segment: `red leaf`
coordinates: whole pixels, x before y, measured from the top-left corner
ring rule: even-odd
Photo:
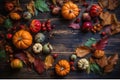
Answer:
[[[80,27],[79,23],[71,23],[69,26],[70,28],[75,29],[80,29]]]
[[[45,70],[45,66],[43,61],[37,58],[35,58],[34,63],[33,62],[35,70],[40,74],[42,74]]]
[[[98,50],[103,50],[108,42],[108,37],[105,37],[103,38],[97,42],[93,48],[97,49]]]

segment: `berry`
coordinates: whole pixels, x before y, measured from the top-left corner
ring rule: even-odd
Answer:
[[[78,18],[74,21],[77,23],[80,23],[80,18]]]
[[[74,66],[71,66],[71,70],[74,71],[76,70]]]
[[[75,64],[73,63],[75,62],[71,61],[68,63],[72,66]]]
[[[58,55],[59,54],[55,53],[52,55],[55,60],[58,56]]]
[[[101,35],[104,36],[106,35],[106,32],[102,32]]]
[[[11,39],[12,38],[12,34],[10,33],[7,34],[7,39]]]
[[[87,8],[89,5],[86,1],[83,5],[83,6]]]

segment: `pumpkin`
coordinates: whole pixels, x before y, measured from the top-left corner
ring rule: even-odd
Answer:
[[[55,70],[57,74],[57,75],[62,76],[66,76],[70,71],[70,65],[68,61],[64,59],[63,59],[59,61],[58,62],[55,66]]]
[[[13,43],[17,48],[21,49],[25,49],[29,47],[32,43],[32,38],[31,34],[27,31],[23,30],[20,30],[14,34],[13,39]]]
[[[93,4],[90,9],[90,13],[91,17],[94,17],[99,16],[102,11],[102,8],[97,4]]]
[[[96,58],[100,58],[104,56],[105,54],[106,53],[102,50],[96,50],[93,54],[94,57]]]
[[[41,29],[41,22],[39,20],[36,19],[32,20],[32,21],[30,25],[30,29],[31,31],[36,33],[40,31]]]
[[[62,7],[62,11],[61,9],[62,13],[62,16],[66,19],[70,20],[76,18],[79,14],[80,10],[77,5],[70,1],[66,2]]]
[[[42,50],[42,45],[40,43],[36,43],[33,45],[33,49],[34,53],[40,53]]]
[[[39,42],[37,43],[41,42],[40,43],[44,41],[45,39],[45,35],[42,33],[37,33],[35,36],[35,42]]]
[[[89,61],[85,58],[80,59],[77,63],[78,63],[78,68],[82,70],[86,70],[89,66]]]
[[[18,13],[14,12],[13,12],[11,13],[10,14],[10,18],[14,20],[18,20],[22,18],[21,17]]]

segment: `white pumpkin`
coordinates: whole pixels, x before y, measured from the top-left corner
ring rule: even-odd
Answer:
[[[83,58],[79,60],[78,63],[78,68],[82,70],[86,70],[89,66],[89,61],[85,58]]]
[[[42,46],[40,43],[36,43],[33,45],[33,49],[34,53],[40,53],[41,52],[43,47]]]

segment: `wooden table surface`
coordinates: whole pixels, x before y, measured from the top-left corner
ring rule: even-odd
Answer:
[[[39,13],[39,15],[38,16],[34,16],[33,19],[39,19],[40,21],[44,21],[48,19],[49,19],[53,22],[51,23],[56,25],[55,29],[54,29],[49,33],[54,35],[51,38],[46,40],[46,42],[50,42],[53,46],[54,50],[53,50],[54,52],[52,53],[58,53],[59,55],[59,57],[55,60],[55,64],[58,60],[62,59],[66,59],[69,60],[69,56],[74,52],[75,48],[85,43],[86,40],[92,37],[98,40],[100,39],[100,37],[99,33],[95,34],[91,33],[84,33],[79,30],[74,30],[70,28],[68,28],[70,21],[65,20],[60,16],[54,16],[50,14],[52,13],[47,12],[45,13]],[[51,69],[46,71],[42,74],[41,75],[37,74],[34,70],[30,71],[27,71],[25,67],[20,70],[21,71],[15,72],[11,70],[10,70],[7,64],[0,64],[0,78],[11,78],[30,79],[36,79],[34,78],[41,79],[51,79],[56,78],[69,79],[93,79],[97,78],[101,79],[106,78],[120,78],[120,64],[118,64],[116,65],[114,70],[110,73],[103,76],[96,74],[92,73],[88,74],[86,72],[77,70],[78,71],[71,71],[67,76],[63,77],[58,77],[54,72],[54,68]],[[120,34],[115,34],[117,35],[114,35],[109,38],[107,46],[105,47],[105,51],[107,55],[108,56],[114,54],[116,51],[119,55],[120,58]],[[116,13],[118,20],[120,20],[120,11],[118,7],[114,12]],[[75,61],[75,62],[76,63],[78,60]],[[91,0],[87,0],[89,1]],[[119,61],[120,63],[120,60]],[[76,64],[75,65],[76,67]]]

